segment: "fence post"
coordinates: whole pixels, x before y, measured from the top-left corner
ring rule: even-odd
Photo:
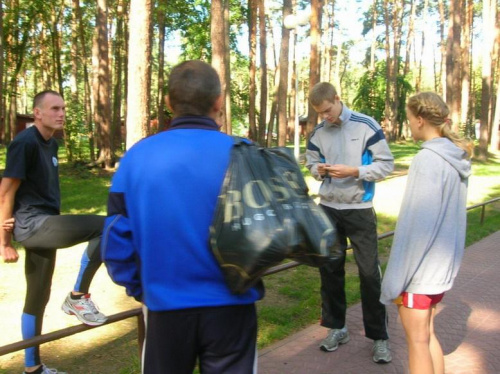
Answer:
[[[143,351],[145,336],[145,322],[144,309],[143,307],[141,312],[137,317],[138,338],[139,358],[141,363],[142,363]]]

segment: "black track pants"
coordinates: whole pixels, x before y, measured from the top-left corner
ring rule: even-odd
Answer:
[[[376,217],[373,209],[357,209],[339,210],[321,205],[337,228],[341,247],[343,248],[344,256],[320,268],[321,282],[322,312],[321,325],[330,328],[339,329],[345,326],[346,312],[347,307],[345,289],[345,253],[348,237],[351,242],[356,263],[358,267],[365,336],[373,340],[388,339],[387,326],[387,316],[385,306],[379,301],[381,290],[381,271],[378,258],[378,243],[376,227]]]
[[[208,308],[201,308],[161,312],[148,311],[143,374],[188,374],[192,373],[198,358],[200,367],[200,374],[249,374],[256,373],[257,363],[256,347],[257,325],[256,313],[254,304],[246,305]]]

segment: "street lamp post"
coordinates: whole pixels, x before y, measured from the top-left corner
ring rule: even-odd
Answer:
[[[297,27],[306,25],[309,21],[310,15],[307,13],[298,13],[286,16],[284,20],[284,24],[285,28],[291,30],[291,43],[293,46],[293,69],[295,73],[295,107],[294,136],[294,155],[297,161],[299,161],[300,155],[300,132],[299,115],[298,106],[299,102],[298,97],[298,73],[296,57],[296,51]]]

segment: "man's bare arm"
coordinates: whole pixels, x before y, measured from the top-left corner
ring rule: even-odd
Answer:
[[[12,237],[11,230],[6,230],[5,225],[9,226],[9,222],[13,222],[12,220],[15,196],[18,189],[21,183],[21,180],[16,178],[2,178],[0,185],[0,221],[3,227],[0,231],[0,255],[4,262],[17,262],[19,256],[16,249],[12,245]]]

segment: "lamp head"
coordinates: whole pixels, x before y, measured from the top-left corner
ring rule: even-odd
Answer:
[[[298,12],[296,17],[298,26],[304,26],[308,24],[310,19],[311,14],[310,11],[300,11],[302,12]]]
[[[296,15],[290,14],[285,17],[283,21],[284,27],[287,29],[295,29],[298,25],[298,20]]]

